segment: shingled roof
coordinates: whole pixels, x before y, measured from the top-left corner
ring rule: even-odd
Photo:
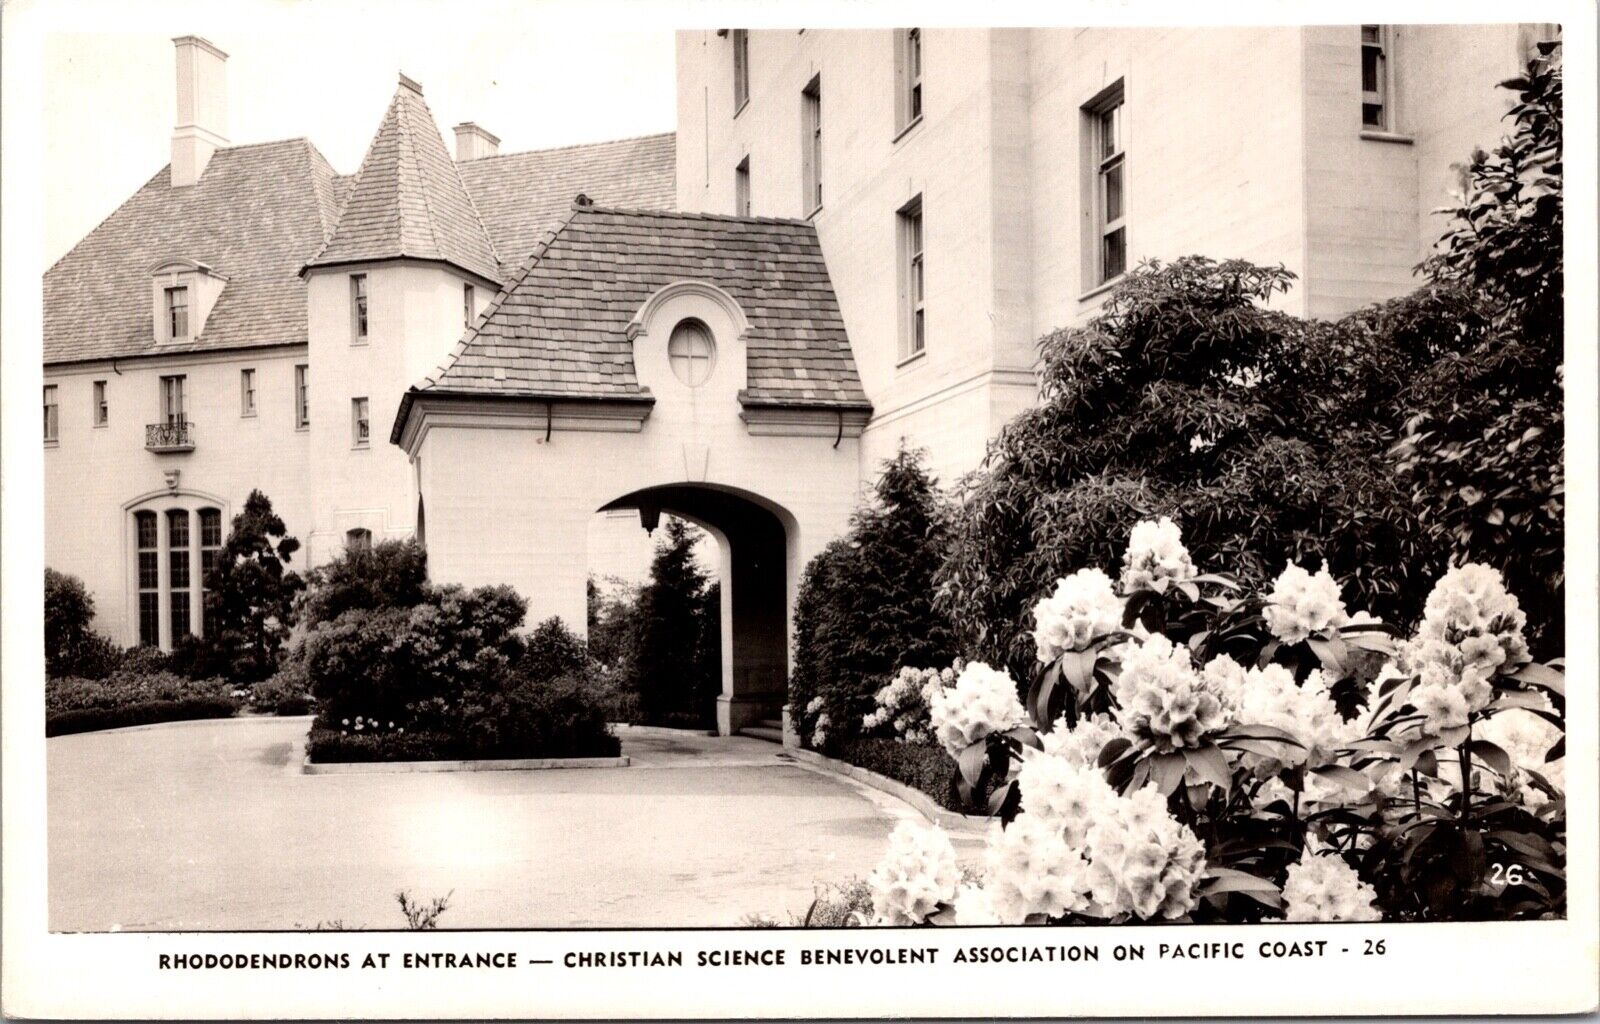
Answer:
[[[356,176],[334,231],[324,247],[306,264],[307,268],[402,257],[442,261],[492,281],[500,280],[500,266],[488,234],[418,87],[404,75]]]
[[[150,268],[163,259],[182,256],[213,267],[228,280],[198,337],[186,344],[161,343],[161,353],[206,351],[260,345],[305,343],[307,336],[305,285],[296,277],[301,262],[322,243],[336,216],[331,168],[305,138],[217,150],[197,184],[177,189],[170,186],[170,168],[164,168],[46,272],[44,286],[43,356],[46,364],[155,353]]]
[[[545,235],[568,217],[573,197],[581,192],[603,207],[662,210],[675,210],[675,135],[666,134],[482,158],[458,163],[459,172],[477,206],[499,256],[509,273],[536,249]]]
[[[706,281],[723,289],[739,303],[748,321],[746,390],[739,396],[746,406],[869,409],[814,227],[805,221],[614,209],[580,206],[526,263],[435,374],[411,390],[416,394],[630,400],[648,399],[636,376],[628,324],[650,295],[669,283],[686,280]],[[397,432],[411,404],[409,395],[397,419]]]

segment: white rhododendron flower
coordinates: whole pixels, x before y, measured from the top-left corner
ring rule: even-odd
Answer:
[[[955,667],[938,670],[902,667],[892,679],[875,694],[876,709],[863,717],[863,726],[869,731],[879,729],[886,725],[892,726],[897,738],[906,743],[932,743],[933,735],[929,720],[929,709],[934,695],[953,684],[962,663],[958,661]]]
[[[1070,846],[1079,847],[1084,843],[1091,822],[1116,795],[1099,769],[1072,758],[1025,748],[1017,779],[1023,812],[1030,818],[1035,818],[1056,828]]]
[[[946,833],[937,826],[924,826],[910,820],[901,820],[891,835],[887,852],[868,877],[875,924],[884,925],[921,924],[944,903],[955,895],[961,876],[954,849]]]
[[[998,925],[1003,923],[988,891],[982,887],[966,884],[957,891],[952,904],[955,915],[955,923],[961,925]]]
[[[986,853],[985,888],[1000,924],[1020,924],[1036,913],[1051,918],[1084,910],[1089,906],[1089,869],[1081,853],[1069,844],[1054,824],[1032,814],[1023,814],[1013,820],[1010,826],[991,835]]]
[[[1193,666],[1188,647],[1176,646],[1163,635],[1155,634],[1137,643],[1128,643],[1123,649],[1120,674],[1111,691],[1120,708],[1119,720],[1132,736],[1151,738],[1162,751],[1200,747],[1209,737],[1227,727],[1233,719],[1232,698],[1215,675],[1199,673]]]
[[[1112,740],[1126,735],[1120,724],[1109,715],[1087,715],[1080,717],[1077,724],[1069,729],[1063,714],[1056,722],[1052,730],[1039,736],[1045,753],[1065,758],[1079,765],[1092,768],[1097,766],[1100,752]]]
[[[1034,636],[1038,661],[1046,663],[1053,661],[1066,651],[1081,651],[1087,649],[1098,639],[1119,629],[1122,623],[1124,601],[1115,592],[1111,579],[1099,568],[1085,568],[1059,580],[1052,595],[1038,602],[1033,609],[1035,623]]]
[[[1205,848],[1192,831],[1169,815],[1165,799],[1154,786],[1150,786],[1104,804],[1088,831],[1085,849],[1090,866],[1092,913],[1110,918],[1132,916],[1143,920],[1178,918],[1191,911],[1197,899],[1195,891],[1205,867]]]
[[[1361,881],[1355,870],[1336,854],[1318,855],[1308,847],[1298,862],[1289,866],[1283,892],[1286,920],[1293,922],[1367,922],[1381,920],[1381,913],[1373,904],[1377,894],[1371,885]]]
[[[1196,569],[1182,541],[1181,532],[1168,516],[1155,520],[1147,520],[1137,523],[1131,532],[1120,581],[1124,593],[1155,587],[1159,583],[1169,580],[1187,580],[1197,575]]]
[[[1270,664],[1242,672],[1234,683],[1235,720],[1244,725],[1263,725],[1282,730],[1295,737],[1304,745],[1304,749],[1282,743],[1281,765],[1316,767],[1334,762],[1337,750],[1357,738],[1356,727],[1344,721],[1337,710],[1326,674],[1320,669],[1313,670],[1302,683],[1297,684],[1292,674],[1281,665]],[[1263,775],[1276,772],[1280,760],[1249,751],[1240,754],[1241,763]]]
[[[1346,624],[1349,618],[1342,600],[1338,583],[1332,578],[1325,560],[1322,567],[1315,575],[1294,564],[1289,564],[1283,573],[1275,580],[1263,612],[1269,631],[1284,643],[1293,644],[1303,642],[1311,634]]]
[[[1565,792],[1564,757],[1548,762],[1544,758],[1564,733],[1558,726],[1526,709],[1508,709],[1488,717],[1474,725],[1474,738],[1488,741],[1506,751],[1513,763],[1510,779],[1493,776],[1496,791],[1531,808],[1539,807],[1548,801],[1549,796],[1534,785],[1527,773],[1536,772],[1559,791]]]
[[[930,722],[935,736],[952,757],[957,757],[969,746],[993,733],[1005,731],[1025,723],[1026,715],[1016,692],[1016,685],[1009,675],[980,662],[974,662],[964,667],[953,686],[936,693],[930,702]]]

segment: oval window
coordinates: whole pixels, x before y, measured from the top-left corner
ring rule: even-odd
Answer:
[[[709,329],[700,320],[686,319],[674,328],[668,344],[669,360],[676,377],[689,387],[697,387],[704,383],[710,376],[715,360],[715,348]]]

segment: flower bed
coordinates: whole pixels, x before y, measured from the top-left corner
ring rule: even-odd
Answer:
[[[231,687],[222,680],[191,680],[166,672],[144,673],[118,672],[100,681],[69,677],[46,680],[46,737],[107,729],[184,720],[232,717],[241,703],[231,695]]]

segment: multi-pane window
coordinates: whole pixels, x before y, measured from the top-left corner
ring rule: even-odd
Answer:
[[[190,515],[187,509],[168,510],[169,589],[170,635],[174,643],[191,632],[190,609],[189,603],[191,582],[190,565]]]
[[[714,346],[709,329],[700,320],[686,319],[675,327],[669,340],[668,349],[669,362],[677,378],[690,387],[696,387],[702,384],[709,378],[714,360]]]
[[[1091,209],[1094,217],[1093,254],[1094,284],[1104,283],[1124,273],[1127,269],[1126,202],[1125,188],[1127,163],[1124,145],[1125,122],[1122,90],[1119,84],[1111,93],[1085,110],[1089,134],[1092,177]]]
[[[254,368],[246,368],[241,370],[241,416],[255,416],[257,409],[256,382],[256,372]]]
[[[220,509],[204,508],[199,510],[201,559],[202,633],[208,636],[215,636],[215,615],[206,594],[212,573],[220,556],[223,539]]]
[[[369,443],[370,430],[369,421],[369,403],[366,397],[352,398],[352,430],[353,444],[358,447],[366,447]]]
[[[352,553],[370,553],[372,545],[372,538],[371,531],[366,528],[354,528],[347,531],[346,536],[346,551]]]
[[[475,318],[475,287],[469,283],[463,283],[463,325],[470,327]]]
[[[730,32],[733,51],[734,103],[735,116],[743,108],[749,97],[749,32],[744,29],[735,29]]]
[[[352,340],[356,342],[365,341],[368,337],[368,298],[366,274],[355,274],[350,276],[352,328]]]
[[[922,41],[920,27],[896,30],[896,66],[898,93],[896,103],[897,129],[902,130],[910,126],[922,116]]]
[[[154,511],[142,511],[135,514],[138,588],[139,636],[141,645],[160,646],[160,600],[158,558],[158,517]]]
[[[59,438],[59,422],[58,389],[57,385],[44,385],[43,390],[43,437],[46,442],[57,442]]]
[[[802,93],[803,159],[803,171],[804,191],[802,208],[808,215],[822,206],[822,143],[821,88],[819,75],[808,84]]]
[[[749,158],[747,154],[740,162],[735,169],[735,212],[737,216],[746,217],[751,216],[750,175]]]
[[[902,318],[900,356],[902,361],[921,354],[926,348],[924,238],[922,201],[919,196],[899,212],[900,286],[902,301]]]
[[[164,289],[167,335],[170,340],[186,339],[189,334],[189,321],[188,288],[180,286]]]
[[[297,428],[306,428],[309,424],[308,364],[300,364],[295,366],[295,423]]]
[[[93,405],[92,409],[93,425],[97,427],[105,427],[108,423],[107,381],[102,380],[93,382]]]
[[[164,421],[170,425],[180,425],[186,422],[186,379],[184,375],[173,375],[160,377],[161,393],[161,408]]]
[[[1389,26],[1368,24],[1361,26],[1361,55],[1362,123],[1365,128],[1382,131],[1393,130],[1391,74],[1391,31]]]

